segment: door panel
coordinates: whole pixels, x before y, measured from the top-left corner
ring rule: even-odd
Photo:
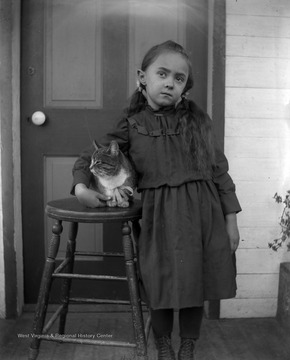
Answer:
[[[207,48],[207,2],[202,0],[160,0],[154,1],[102,0],[25,0],[22,6],[22,92],[21,99],[22,193],[24,256],[25,299],[26,303],[36,302],[50,230],[50,225],[44,215],[45,204],[49,199],[57,197],[68,197],[71,180],[71,167],[73,160],[93,139],[106,133],[120,114],[135,86],[135,74],[144,53],[153,44],[170,39],[180,42],[188,48],[191,54],[196,81],[193,96],[204,109],[206,104]],[[81,231],[77,240],[78,249],[85,244],[90,248],[104,249],[106,251],[119,251],[121,247],[120,224],[115,224],[88,230],[93,236],[87,236]],[[80,290],[85,297],[96,296],[100,297],[125,298],[127,293],[120,285],[99,283],[92,286],[92,282],[84,282],[73,286],[72,290],[75,297]],[[91,273],[125,274],[122,258],[116,264],[109,260],[101,259],[97,261],[77,261],[76,270]],[[43,126],[34,126],[30,120],[32,113],[38,110],[43,111],[48,118]],[[56,294],[59,288],[57,284]]]
[[[92,108],[102,108],[102,102],[102,9],[100,1],[90,0],[83,1],[73,0],[67,2],[56,0],[46,0],[45,13],[45,32],[44,36],[45,48],[45,76],[44,80],[45,102],[45,106],[53,107]]]

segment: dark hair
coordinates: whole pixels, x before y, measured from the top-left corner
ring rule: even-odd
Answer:
[[[184,149],[188,159],[189,166],[194,168],[199,171],[205,177],[211,177],[213,168],[215,167],[215,155],[213,134],[212,125],[212,121],[208,115],[191,100],[184,100],[182,105],[177,108],[177,115],[179,118],[181,135],[182,135]]]
[[[210,176],[212,168],[215,164],[215,157],[212,136],[212,122],[208,115],[201,110],[193,101],[184,98],[177,108],[177,116],[179,117],[181,133],[185,152],[187,154],[189,166],[195,168],[205,176]],[[167,52],[177,53],[184,57],[188,65],[188,78],[183,93],[184,94],[192,88],[194,83],[192,71],[192,65],[188,55],[184,48],[180,45],[170,40],[163,43],[153,46],[145,55],[141,65],[141,70],[145,71],[156,59],[160,55]],[[143,93],[136,89],[131,98],[129,107],[127,109],[127,115],[130,117],[146,108],[147,101]]]

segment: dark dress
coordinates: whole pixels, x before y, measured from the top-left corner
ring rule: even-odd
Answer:
[[[236,294],[236,271],[225,226],[224,214],[239,212],[241,209],[235,193],[235,187],[228,173],[228,163],[223,153],[216,148],[216,170],[211,178],[204,178],[197,170],[189,169],[183,150],[175,109],[171,107],[157,112],[148,107],[146,109],[128,119],[124,117],[117,125],[115,129],[99,141],[106,146],[113,139],[117,140],[121,149],[130,157],[138,173],[138,189],[142,194],[143,210],[141,235],[139,241],[139,262],[142,284],[150,307],[154,309],[171,308],[177,309],[195,306],[203,306],[203,300],[232,298]],[[74,168],[74,184],[81,183],[89,184],[89,152],[85,152],[77,161]]]

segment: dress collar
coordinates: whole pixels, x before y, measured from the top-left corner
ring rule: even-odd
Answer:
[[[183,106],[182,102],[178,104],[176,108],[175,105],[166,106],[162,107],[157,110],[153,109],[147,102],[145,109],[150,113],[156,115],[154,116],[163,115],[167,115],[173,113],[175,113],[177,109],[178,109],[182,106]]]

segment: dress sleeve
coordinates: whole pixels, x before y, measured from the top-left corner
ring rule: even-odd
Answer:
[[[94,149],[93,145],[91,145],[91,146],[84,150],[78,158],[75,163],[72,170],[73,178],[73,182],[71,188],[70,194],[73,195],[75,194],[75,186],[80,183],[84,184],[88,187],[90,186],[92,173],[90,172],[89,168],[91,161],[91,157],[93,153]]]
[[[232,179],[228,173],[229,168],[227,159],[222,151],[218,147],[216,150],[216,165],[213,176],[213,182],[215,183],[220,199],[222,208],[224,215],[231,213],[237,213],[241,211],[241,208],[235,192],[236,189]]]
[[[128,123],[126,115],[125,117],[124,115],[116,124],[107,134],[98,139],[97,143],[101,144],[105,146],[108,146],[112,140],[116,140],[118,144],[121,151],[127,156],[129,145]]]
[[[89,169],[91,161],[91,157],[95,149],[93,145],[85,149],[78,158],[75,163],[72,170],[73,178],[73,182],[71,188],[70,194],[74,195],[74,191],[75,187],[78,183],[82,183],[89,187],[91,180],[92,175]],[[128,126],[127,119],[124,115],[117,123],[113,129],[99,139],[97,139],[97,143],[106,146],[108,146],[111,140],[116,140],[121,150],[126,156],[128,151],[129,146],[128,141]]]

